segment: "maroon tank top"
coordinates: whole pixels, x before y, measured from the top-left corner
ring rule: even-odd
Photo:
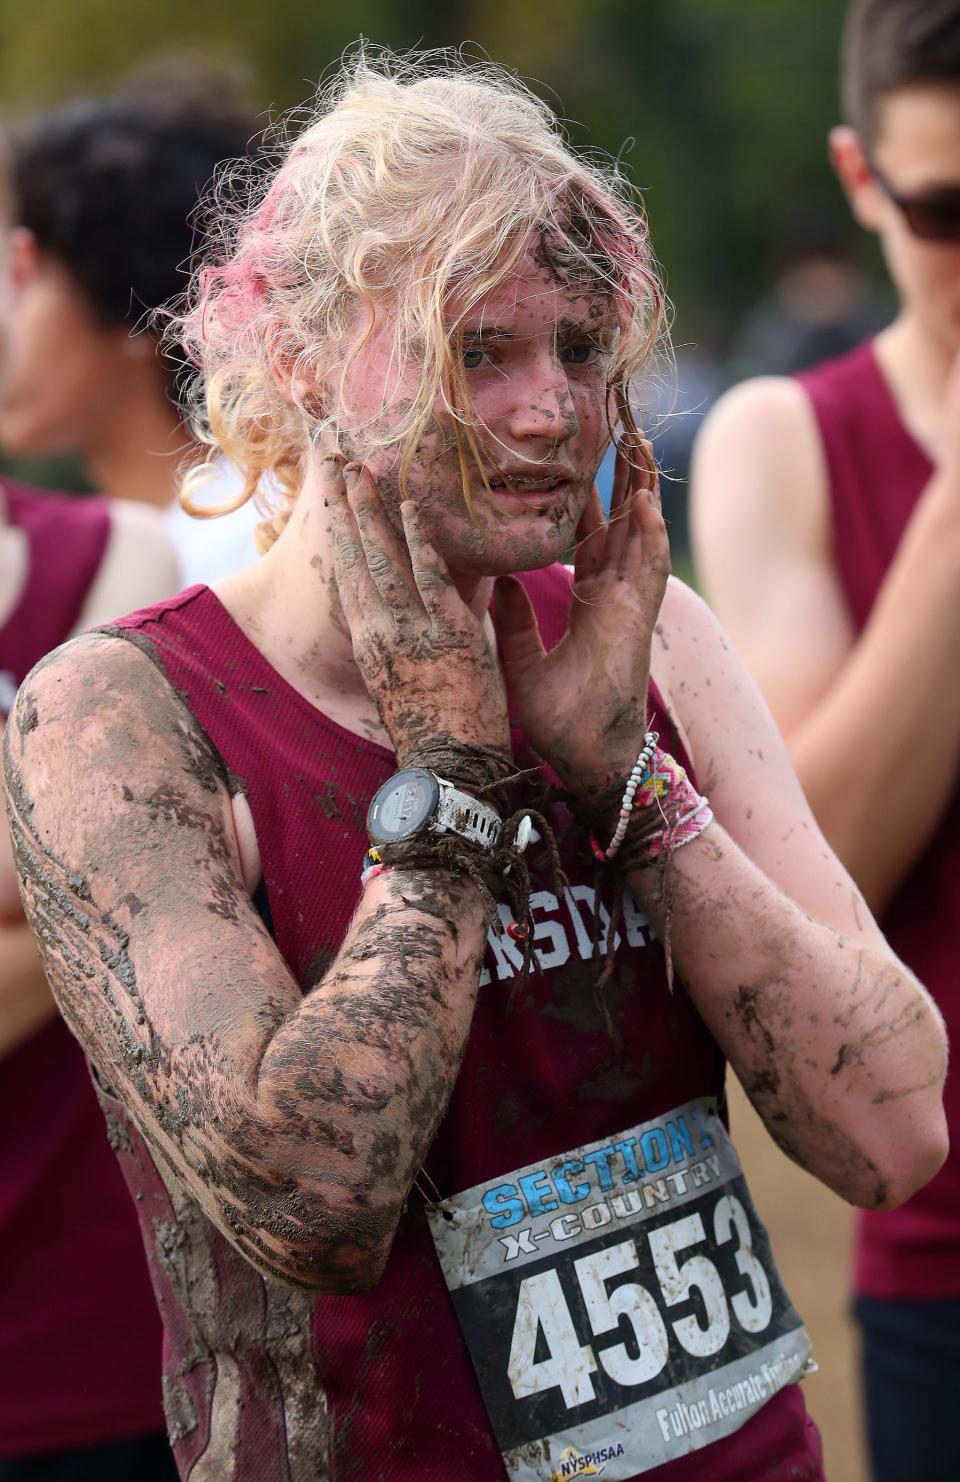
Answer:
[[[837,568],[857,632],[863,629],[919,498],[933,473],[933,464],[905,428],[870,341],[845,356],[799,376],[815,411],[827,465]],[[945,1102],[952,1147],[942,1171],[905,1205],[893,1211],[860,1213],[856,1286],[863,1295],[890,1298],[960,1297],[960,1148],[955,1134],[960,1126],[960,1075],[952,1062],[946,1083]],[[933,995],[940,1008],[952,1043],[960,1036],[960,792],[958,788],[925,851],[888,906],[881,924],[892,947]]]
[[[514,942],[492,936],[458,1085],[401,1220],[382,1281],[367,1294],[304,1296],[263,1280],[204,1217],[167,1168],[156,1164],[117,1100],[104,1094],[122,1164],[134,1191],[165,1325],[165,1400],[181,1476],[196,1482],[229,1476],[239,1482],[451,1482],[492,1482],[507,1475],[427,1225],[427,1202],[603,1139],[697,1097],[723,1098],[724,1061],[681,985],[667,989],[662,951],[634,905],[624,918],[614,974],[601,1003],[594,990],[592,873],[565,814],[554,816],[570,885],[559,900],[548,878],[534,875],[537,967],[524,982]],[[358,899],[367,805],[396,764],[391,753],[343,729],[308,703],[266,662],[209,589],[200,587],[128,619],[122,625],[155,660],[247,793],[259,842],[270,925],[279,949],[305,991],[318,982],[338,951]],[[779,1391],[744,1427],[700,1452],[663,1465],[657,1477],[718,1482],[820,1477],[819,1442],[795,1383]],[[560,567],[524,577],[549,645],[565,630],[570,580]],[[664,1435],[702,1422],[679,1406],[662,1410]],[[666,745],[682,750],[658,695],[656,722]],[[523,735],[514,727],[514,754],[522,765],[529,755]],[[568,1162],[564,1196],[582,1198]],[[580,1474],[580,1461],[567,1455],[560,1476]],[[506,1201],[496,1203],[505,1228],[514,1222]],[[530,1231],[511,1238],[530,1251]]]
[[[163,1429],[159,1366],[161,1331],[133,1207],[108,1141],[84,1057],[62,1020],[55,1018],[0,1062],[0,1455],[16,1455],[91,1445]],[[28,576],[20,600],[0,631],[0,678],[7,698],[0,711],[5,716],[15,688],[43,655],[70,635],[101,562],[110,530],[106,502],[29,490],[3,482],[11,521],[28,534]]]
[[[0,630],[0,668],[19,682],[40,658],[66,639],[76,626],[85,599],[100,566],[110,531],[108,507],[103,499],[77,497],[30,489],[4,479],[1,484],[10,524],[25,533],[28,550],[27,578],[19,600]],[[9,706],[0,704],[0,714],[5,714]]]

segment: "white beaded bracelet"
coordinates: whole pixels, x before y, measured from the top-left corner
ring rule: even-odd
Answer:
[[[615,832],[603,855],[606,860],[612,859],[618,851],[626,834],[629,822],[633,809],[636,792],[642,783],[656,752],[659,734],[654,732],[646,732],[644,739],[644,745],[631,772],[626,784]]]

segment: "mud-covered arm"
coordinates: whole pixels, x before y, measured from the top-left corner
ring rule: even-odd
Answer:
[[[166,1159],[215,1224],[266,1275],[315,1290],[352,1291],[371,1285],[382,1271],[402,1205],[454,1085],[478,983],[486,923],[475,886],[434,871],[395,871],[370,882],[336,959],[321,983],[304,997],[256,914],[242,880],[227,786],[206,738],[150,660],[125,640],[92,636],[76,640],[45,660],[22,686],[6,737],[5,768],[11,821],[25,909],[38,939],[45,970],[62,1011],[106,1084],[118,1095],[157,1154]]]
[[[7,831],[4,827],[0,832],[0,924],[22,920],[22,910],[13,855],[12,843]],[[0,746],[3,739],[3,729],[0,727]]]
[[[646,732],[651,639],[654,677],[680,727],[717,821],[674,854],[667,875],[673,960],[702,1017],[738,1074],[772,1134],[792,1157],[853,1203],[884,1208],[902,1201],[937,1172],[948,1146],[941,1098],[947,1049],[940,1017],[930,998],[887,946],[860,893],[818,830],[767,707],[706,605],[680,582],[667,582],[668,554],[656,482],[622,443],[607,527],[595,503],[582,520],[569,633],[546,654],[531,610],[514,584],[500,584],[498,630],[526,731],[591,814],[598,798],[619,798]],[[630,875],[631,889],[666,935],[656,872],[641,868]],[[611,838],[619,809],[615,801],[603,832]]]
[[[4,827],[0,832],[0,923],[22,919],[22,915],[11,843],[8,833]],[[0,717],[0,742],[2,742],[6,722]]]
[[[666,877],[673,959],[700,1013],[727,1056],[772,1135],[789,1155],[852,1203],[881,1208],[897,1205],[933,1176],[946,1156],[947,1138],[942,1103],[946,1043],[940,1016],[928,994],[887,945],[862,896],[820,832],[790,764],[783,741],[751,678],[703,601],[679,583],[670,583],[654,648],[654,672],[671,709],[681,724],[717,821],[672,855]],[[656,920],[664,914],[653,869],[632,872],[630,886]]]
[[[43,973],[33,936],[24,918],[20,901],[10,839],[4,819],[0,816],[0,1058],[14,1050],[55,1014],[55,1005]],[[0,719],[0,739],[5,728]]]

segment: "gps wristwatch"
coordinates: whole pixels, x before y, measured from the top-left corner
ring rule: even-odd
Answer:
[[[367,817],[368,838],[374,847],[435,835],[452,833],[489,850],[496,848],[502,833],[502,821],[495,810],[426,768],[408,768],[393,774],[379,789],[372,800]]]

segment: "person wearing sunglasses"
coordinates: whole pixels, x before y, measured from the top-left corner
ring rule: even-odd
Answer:
[[[880,919],[893,948],[935,995],[950,1031],[960,1032],[960,501],[960,0],[857,0],[848,13],[843,59],[845,122],[830,133],[831,160],[858,222],[877,235],[900,302],[891,325],[851,353],[792,378],[762,378],[740,385],[722,399],[704,425],[694,461],[692,528],[704,590],[756,676],[785,735],[817,819]],[[855,1276],[870,1450],[876,1482],[923,1482],[960,1477],[960,1438],[951,1403],[960,1383],[960,1140],[932,1184],[896,1212],[860,1216]],[[947,1081],[946,1108],[952,1127],[960,1128],[960,1072]]]
[[[922,241],[950,244],[960,240],[960,184],[941,186],[937,185],[914,194],[904,193],[896,188],[871,158],[868,166],[874,182],[900,214],[913,237]]]

